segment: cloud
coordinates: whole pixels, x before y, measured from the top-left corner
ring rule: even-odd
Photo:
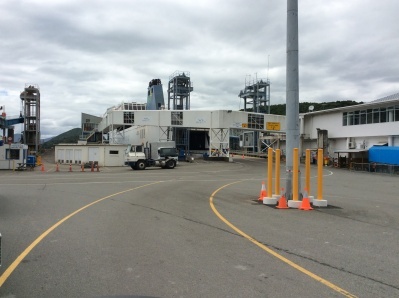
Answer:
[[[111,106],[127,101],[146,102],[147,83],[155,77],[163,81],[165,98],[169,76],[176,70],[189,71],[194,88],[191,98],[191,109],[239,109],[243,105],[238,96],[246,81],[268,77],[271,82],[271,104],[285,103],[286,23],[286,1],[276,0],[265,1],[257,0],[220,0],[216,1],[150,0],[144,1],[68,0],[43,1],[35,0],[6,0],[0,2],[1,17],[0,22],[0,58],[0,105],[6,105],[7,114],[19,115],[21,104],[19,96],[26,83],[39,85],[41,93],[42,131],[49,135],[56,135],[74,127],[80,127],[81,112],[100,116]],[[396,13],[399,9],[399,2],[395,0],[320,1],[300,0],[299,5],[299,48],[300,100],[317,102],[352,99],[366,101],[397,93],[399,89],[399,76],[397,71],[399,39],[396,23]]]

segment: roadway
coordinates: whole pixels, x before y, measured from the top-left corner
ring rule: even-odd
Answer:
[[[102,168],[99,173],[87,170],[83,173],[75,165],[70,173],[65,165],[56,173],[54,164],[47,164],[44,172],[37,168],[33,171],[20,172],[0,171],[0,232],[3,236],[2,256],[3,262],[0,272],[0,297],[399,297],[399,203],[396,188],[398,177],[366,173],[355,173],[342,169],[324,168],[323,175],[324,184],[323,198],[328,200],[329,207],[308,211],[275,209],[258,203],[257,198],[267,171],[265,159],[236,157],[233,163],[197,161],[193,163],[182,163],[172,171],[155,168],[142,171],[133,171],[128,167]],[[316,168],[312,166],[311,195],[316,193]]]

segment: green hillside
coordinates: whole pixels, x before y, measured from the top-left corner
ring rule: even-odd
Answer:
[[[55,146],[56,145],[61,143],[76,144],[81,136],[82,132],[82,128],[74,128],[57,136],[46,142],[41,145],[42,149],[49,149]]]

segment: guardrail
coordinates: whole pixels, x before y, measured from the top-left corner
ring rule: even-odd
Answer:
[[[350,165],[350,171],[359,171],[375,173],[380,173],[394,175],[399,175],[399,165],[384,164],[376,163],[358,163],[352,162]]]

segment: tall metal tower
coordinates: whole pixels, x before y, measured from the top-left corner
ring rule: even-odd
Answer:
[[[190,110],[190,94],[193,90],[192,83],[190,79],[190,73],[187,71],[183,72],[179,71],[175,71],[169,78],[168,89],[168,110],[173,110],[177,112],[172,112],[172,123],[182,123],[183,119],[182,116],[184,112],[178,112],[175,110]],[[172,127],[173,137],[172,139],[176,142],[176,147],[180,150],[184,150],[187,152],[189,149],[189,129],[180,127]],[[171,104],[171,99],[172,101],[172,107]]]
[[[35,84],[26,84],[24,91],[21,92],[20,97],[22,102],[23,110],[23,115],[25,119],[24,123],[23,138],[23,143],[28,145],[28,151],[31,154],[37,154],[39,149],[40,141],[40,93],[39,86]]]
[[[256,79],[256,82],[249,82],[245,81],[245,86],[243,90],[241,90],[238,96],[244,99],[244,111],[247,111],[248,105],[252,105],[252,111],[258,113],[265,113],[270,114],[270,83],[269,79]]]
[[[190,94],[193,90],[192,84],[190,78],[190,73],[188,72],[175,71],[169,78],[168,89],[168,110],[190,110]],[[170,102],[172,99],[172,108]]]

